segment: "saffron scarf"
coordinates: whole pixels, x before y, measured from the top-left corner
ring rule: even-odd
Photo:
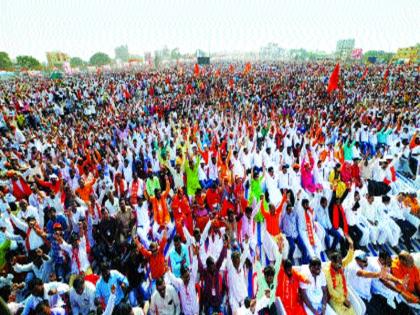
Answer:
[[[337,277],[336,279],[337,274],[341,276],[342,280],[344,295],[346,299],[347,297],[348,291],[346,281],[342,268],[337,272],[335,270],[332,265],[331,263],[330,266],[330,270],[333,287],[335,290],[337,286]]]
[[[309,212],[313,213],[311,208],[308,208],[310,209],[304,211],[305,215],[306,226],[309,240],[310,244],[313,246],[315,245],[314,232],[313,234],[312,222],[311,218],[309,214]]]

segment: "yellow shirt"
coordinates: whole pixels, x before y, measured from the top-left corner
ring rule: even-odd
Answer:
[[[332,262],[328,262],[324,268],[324,272],[326,279],[328,291],[331,297],[332,301],[338,304],[342,304],[347,298],[344,293],[343,280],[342,276],[336,273],[336,285],[334,289],[334,287],[330,271],[331,263]],[[354,250],[351,248],[342,262],[342,268],[344,269],[353,259],[354,254]]]

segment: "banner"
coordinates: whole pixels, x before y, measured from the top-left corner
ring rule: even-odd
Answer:
[[[363,50],[360,48],[355,48],[357,49],[353,49],[351,55],[352,59],[359,60],[362,58],[363,54]]]

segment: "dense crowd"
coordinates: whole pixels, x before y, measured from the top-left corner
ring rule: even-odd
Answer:
[[[418,65],[342,65],[338,89],[328,93],[326,87],[333,63],[247,64],[222,64],[203,67],[184,65],[153,71],[148,70],[74,75],[58,80],[24,77],[0,82],[0,276],[1,314],[185,314],[364,314],[414,314],[420,311],[420,278],[416,263],[420,222],[419,189],[419,113],[420,95]]]

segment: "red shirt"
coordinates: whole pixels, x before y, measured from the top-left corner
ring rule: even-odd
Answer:
[[[286,274],[282,266],[278,275],[278,282],[276,292],[276,296],[280,298],[282,302],[287,314],[300,315],[306,314],[299,294],[299,286],[301,282],[305,282],[306,280],[303,276],[292,268],[292,275],[290,278]]]
[[[160,244],[158,248],[158,253],[154,255],[149,251],[147,250],[141,245],[140,244],[136,238],[136,243],[139,250],[144,257],[149,260],[149,262],[151,274],[152,279],[157,279],[161,277],[166,273],[167,269],[166,261],[165,258],[164,253],[164,249],[166,245],[167,240],[166,237],[163,237]]]

